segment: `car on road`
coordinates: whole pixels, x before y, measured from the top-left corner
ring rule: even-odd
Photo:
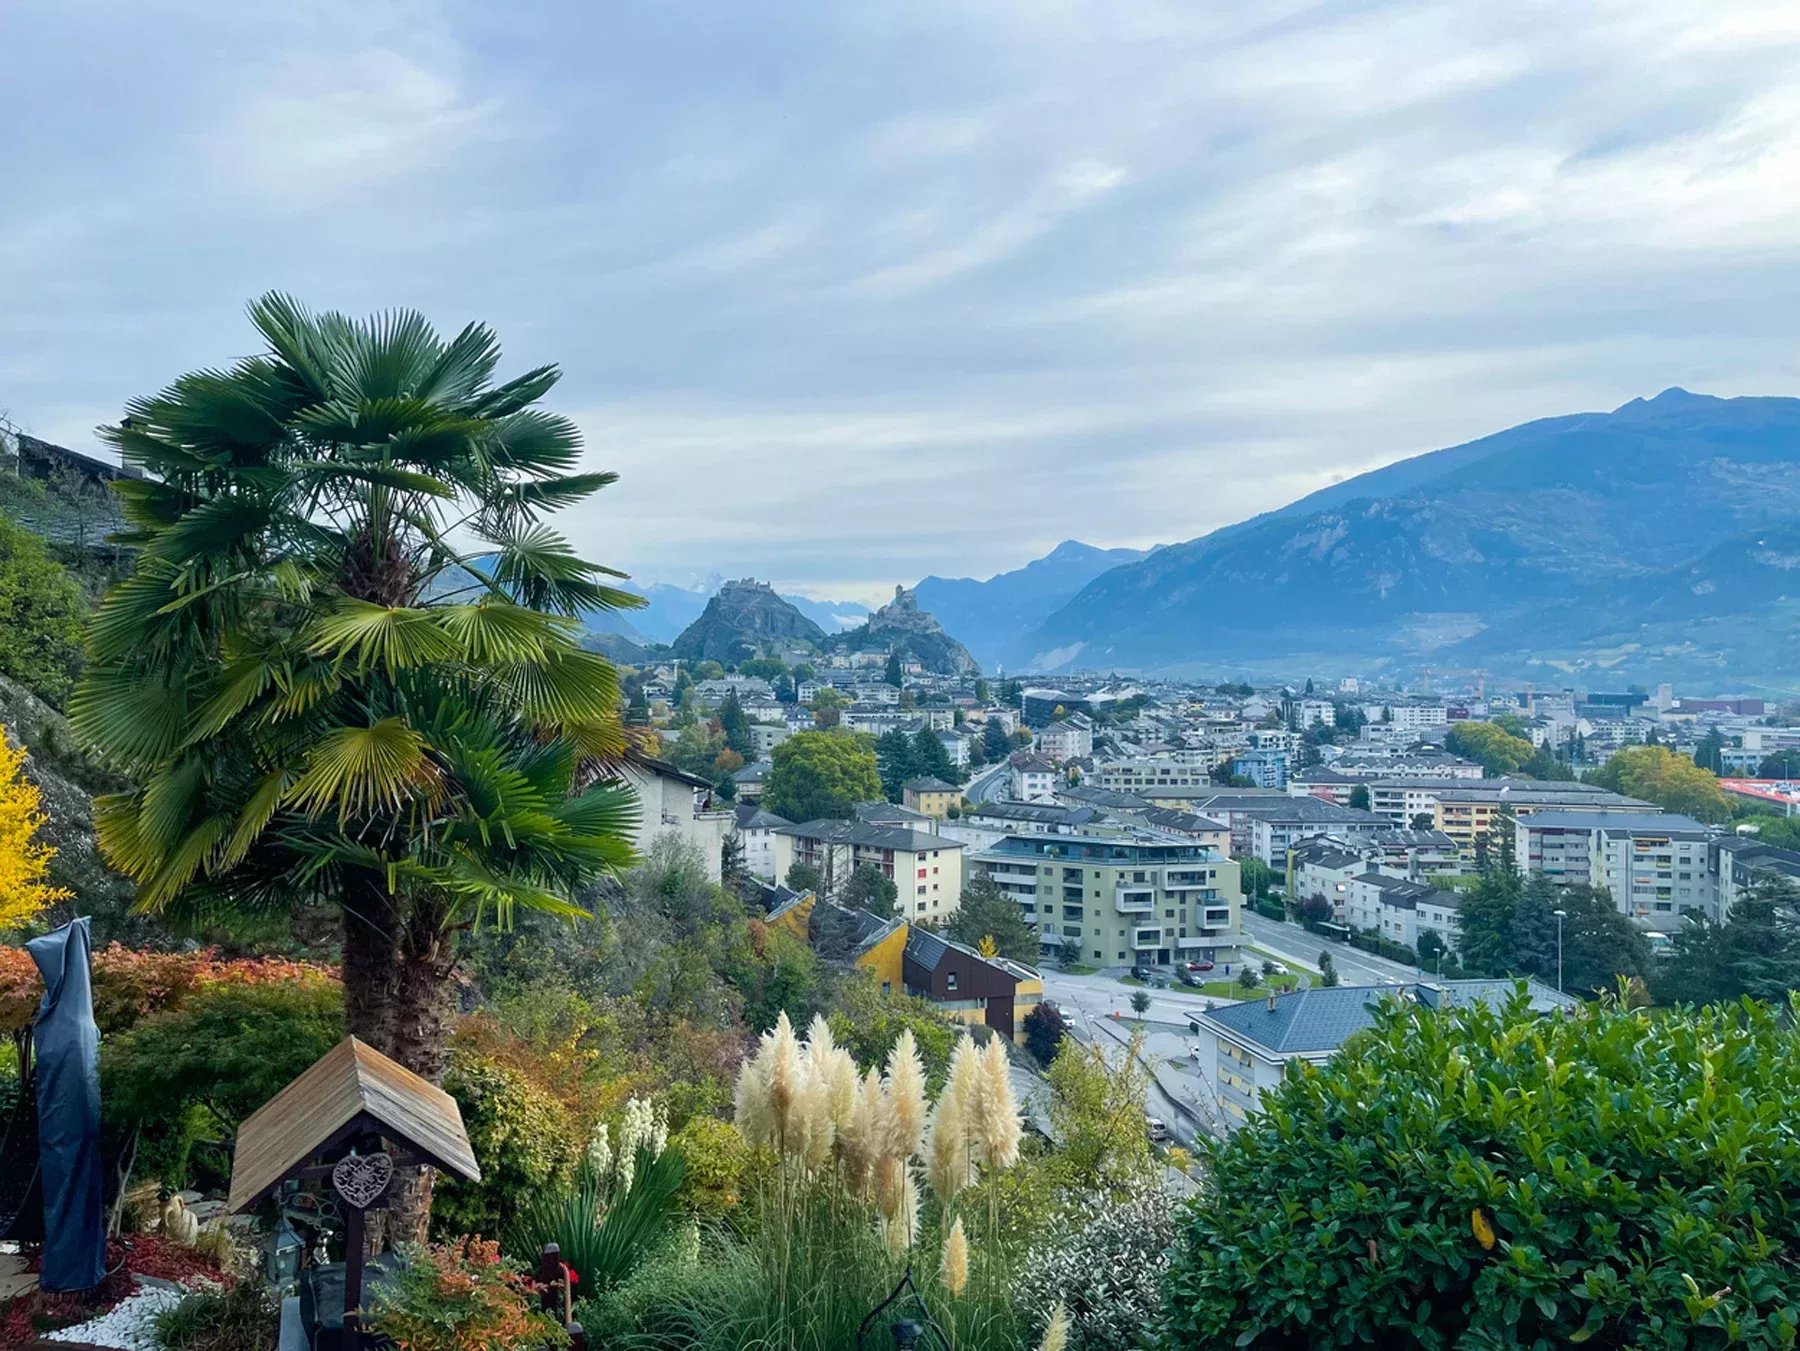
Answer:
[[[1155,972],[1148,966],[1139,965],[1131,968],[1130,974],[1132,978],[1147,982],[1152,981],[1155,977]]]
[[[1214,970],[1215,964],[1209,960],[1190,961],[1185,964],[1185,970],[1191,972],[1206,972]]]
[[[1178,973],[1178,978],[1181,984],[1197,987],[1203,984],[1199,972],[1183,967]]]
[[[1166,1143],[1170,1138],[1170,1133],[1165,1122],[1157,1118],[1146,1116],[1145,1120],[1147,1136],[1151,1143]]]

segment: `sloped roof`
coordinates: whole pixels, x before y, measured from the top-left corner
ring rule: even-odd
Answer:
[[[960,791],[956,786],[934,776],[927,775],[908,779],[902,785],[903,790],[909,790],[917,792],[956,792]]]
[[[456,1102],[450,1095],[353,1036],[345,1038],[243,1122],[237,1133],[228,1206],[233,1214],[247,1210],[362,1116],[442,1169],[479,1182],[481,1178]]]
[[[1432,1008],[1479,1002],[1499,1004],[1513,996],[1519,982],[1510,979],[1425,982],[1401,986],[1360,986],[1312,987],[1295,993],[1237,1003],[1190,1015],[1196,1025],[1211,1025],[1274,1056],[1331,1053],[1352,1035],[1374,1024],[1374,1013],[1384,999],[1406,999]],[[1533,1010],[1541,1012],[1572,1007],[1578,1002],[1533,980],[1525,983]]]
[[[837,844],[859,845],[911,852],[960,849],[964,848],[963,842],[901,826],[890,826],[861,821],[851,821],[823,818],[801,824],[779,828],[776,833],[802,838],[815,839]]]
[[[788,820],[764,809],[759,804],[748,802],[739,802],[734,809],[736,827],[740,830],[772,830],[792,824]]]

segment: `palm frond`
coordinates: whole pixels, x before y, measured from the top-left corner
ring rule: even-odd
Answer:
[[[502,673],[502,680],[519,706],[531,718],[541,723],[561,726],[604,721],[616,711],[619,703],[617,673],[611,663],[597,654],[576,650],[548,653],[541,662],[516,664]]]
[[[241,863],[273,819],[291,783],[291,777],[285,769],[278,769],[265,776],[256,786],[245,801],[230,835],[221,849],[218,864],[219,869],[229,869]]]
[[[279,292],[269,292],[248,306],[249,317],[265,340],[314,399],[325,399],[329,393],[329,354],[316,321],[296,300]]]
[[[146,778],[138,812],[138,831],[145,842],[164,841],[173,842],[181,837],[198,803],[205,776],[203,760],[190,754]]]
[[[563,616],[547,614],[504,602],[490,600],[477,603],[433,607],[430,612],[453,642],[462,660],[482,665],[541,660],[551,647],[569,647],[580,627]]]
[[[182,621],[165,608],[179,597],[173,586],[176,570],[156,559],[140,558],[137,572],[113,586],[89,627],[89,654],[96,663],[113,663],[150,651],[159,651],[181,631]]]
[[[501,353],[498,337],[487,325],[471,322],[444,348],[436,365],[418,385],[419,396],[458,405],[469,403],[485,388],[498,365]]]
[[[501,418],[523,410],[546,394],[561,378],[560,368],[554,364],[537,367],[489,391],[474,402],[468,411],[483,418]]]
[[[189,743],[217,735],[257,700],[276,682],[277,666],[258,656],[235,661],[222,672],[221,683],[191,714],[187,739]]]
[[[122,792],[95,796],[92,805],[92,816],[97,844],[102,855],[111,866],[127,877],[140,880],[153,874],[165,858],[167,841],[148,840],[140,828],[139,817],[141,794],[137,792]]]
[[[442,344],[427,319],[415,309],[388,310],[353,325],[355,336],[333,371],[333,392],[338,398],[363,400],[410,396],[419,389],[442,355]]]
[[[305,770],[287,792],[288,803],[316,817],[329,808],[336,808],[339,820],[370,815],[381,809],[397,809],[410,792],[435,786],[436,775],[426,755],[423,738],[397,718],[387,718],[367,727],[339,727],[323,734],[306,762]]]
[[[596,472],[526,480],[511,484],[501,490],[495,505],[502,508],[515,508],[526,514],[557,511],[574,504],[618,481],[618,474],[611,472]]]
[[[493,430],[487,445],[487,453],[496,465],[524,472],[538,474],[568,472],[578,463],[582,441],[580,433],[572,421],[560,415],[537,409],[524,409],[493,419]]]
[[[365,671],[380,666],[391,676],[398,671],[449,659],[457,653],[451,637],[437,624],[432,610],[403,607],[389,607],[345,596],[333,612],[317,619],[308,633],[308,650],[315,655],[327,656]]]
[[[213,815],[199,822],[165,854],[161,867],[141,886],[135,905],[137,909],[153,913],[165,907],[199,872],[231,824],[229,816]]]
[[[170,755],[180,744],[187,724],[185,683],[164,684],[160,679],[119,668],[92,668],[88,672],[69,702],[70,725],[79,739],[104,763],[129,773]]]

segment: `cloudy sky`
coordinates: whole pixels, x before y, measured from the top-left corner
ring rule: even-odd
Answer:
[[[989,575],[1075,537],[1110,546],[1188,538],[1375,465],[1539,416],[1614,405],[1672,384],[1717,393],[1796,393],[1800,265],[1800,6],[1789,0],[1428,0],[1418,3],[741,0],[402,0],[3,0],[0,20],[8,92],[0,150],[0,406],[21,427],[83,449],[129,397],[251,349],[243,302],[275,287],[321,309],[417,305],[447,328],[478,317],[495,323],[516,366],[556,359],[568,373],[552,398],[586,429],[590,460],[625,477],[564,523],[585,552],[653,579],[751,573],[812,594],[867,597],[927,573]]]

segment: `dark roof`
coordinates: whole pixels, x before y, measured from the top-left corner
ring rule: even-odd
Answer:
[[[1433,1007],[1476,1002],[1500,1003],[1511,996],[1520,982],[1508,980],[1469,980],[1389,986],[1312,987],[1295,993],[1229,1005],[1189,1016],[1196,1025],[1210,1025],[1276,1055],[1329,1053],[1339,1048],[1351,1035],[1373,1025],[1375,1011],[1383,999],[1398,998]],[[1573,1007],[1578,1002],[1534,981],[1525,982],[1535,1010]]]
[[[1310,863],[1327,869],[1337,869],[1364,864],[1364,855],[1340,847],[1339,843],[1329,837],[1319,837],[1296,844],[1289,852],[1297,865]]]
[[[1147,823],[1165,829],[1188,833],[1203,832],[1221,832],[1227,829],[1224,824],[1207,817],[1173,808],[1151,807],[1137,814]]]
[[[1629,832],[1672,833],[1708,833],[1708,828],[1692,817],[1673,813],[1593,810],[1572,810],[1568,811],[1538,811],[1520,819],[1519,827],[1532,829],[1599,830],[1617,829]]]
[[[1433,902],[1446,909],[1459,909],[1459,899],[1453,892],[1443,892],[1429,885],[1387,874],[1368,872],[1354,877],[1352,881],[1374,886],[1383,893],[1383,903],[1402,909],[1414,909],[1422,902]]]
[[[859,953],[865,951],[872,945],[906,923],[902,918],[884,918],[864,909],[843,906],[833,902],[825,902],[829,909],[850,926],[852,946]]]
[[[1268,822],[1295,822],[1346,826],[1363,825],[1392,825],[1388,818],[1365,810],[1343,806],[1312,796],[1288,797],[1283,796],[1232,808]]]
[[[762,808],[757,803],[741,802],[735,806],[735,827],[740,830],[770,830],[793,824],[784,818]]]
[[[1149,809],[1152,805],[1145,797],[1121,791],[1080,786],[1062,787],[1058,791],[1059,797],[1094,807],[1133,810]]]
[[[760,783],[765,780],[772,767],[768,761],[757,761],[746,765],[733,773],[731,777],[734,782],[740,784]]]
[[[1099,817],[1100,813],[1088,806],[1073,807],[1044,803],[1023,803],[1007,801],[993,801],[976,805],[963,813],[965,819],[974,816],[986,817],[1006,821],[1019,821],[1076,826],[1089,823]]]
[[[900,804],[889,803],[884,798],[853,804],[852,811],[854,819],[863,823],[911,828],[921,825],[929,831],[935,827],[935,818]]]
[[[1417,830],[1397,828],[1378,832],[1368,838],[1369,843],[1385,847],[1415,848],[1420,847],[1455,848],[1456,841],[1445,832],[1433,829]]]
[[[985,958],[977,949],[916,925],[909,930],[905,952],[908,959],[929,971],[935,971],[950,953],[955,952],[1015,978],[1036,978],[1038,974],[1034,968],[1002,958]]]
[[[902,785],[903,790],[911,790],[917,792],[954,792],[959,791],[956,786],[934,776],[927,775],[908,779]]]
[[[779,828],[778,834],[822,840],[836,844],[858,845],[912,852],[942,849],[963,849],[964,843],[936,835],[898,826],[887,826],[861,821],[847,821],[832,819],[818,819],[810,822]]]
[[[1050,760],[1033,752],[1021,750],[1012,754],[1007,761],[1012,768],[1028,771],[1045,772],[1054,772],[1055,766]]]
[[[694,787],[711,790],[716,786],[709,781],[686,772],[666,760],[644,754],[635,750],[627,750],[625,757],[627,763],[635,764],[661,777],[672,778],[686,783]]]

